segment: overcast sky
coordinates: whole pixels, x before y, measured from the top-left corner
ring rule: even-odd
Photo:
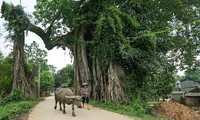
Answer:
[[[64,67],[68,64],[72,64],[71,61],[71,59],[69,55],[69,51],[67,48],[65,51],[60,48],[58,50],[55,46],[55,48],[49,51],[48,52],[48,57],[47,55],[48,63],[49,64],[54,65],[57,69],[58,70],[62,69]],[[6,55],[11,52],[11,47],[5,47],[13,44],[6,42],[5,41],[5,35],[9,34],[4,30],[3,29],[3,24],[6,22],[1,18],[0,19],[0,33],[4,34],[1,36],[0,37],[0,48],[2,52]],[[39,48],[47,50],[42,40],[35,34],[31,32],[29,32],[27,37],[25,39],[25,43],[29,45],[31,43],[34,41],[35,41],[39,44]],[[21,0],[22,5],[27,13],[31,15],[34,10],[34,6],[36,5],[36,0]],[[12,4],[16,5],[20,4],[20,0],[4,0],[5,2],[10,3],[14,3]],[[2,4],[3,0],[1,0],[0,1],[0,7]],[[1,13],[0,15],[1,16]]]

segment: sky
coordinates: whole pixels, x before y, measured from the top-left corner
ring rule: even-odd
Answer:
[[[48,54],[46,59],[48,60],[48,64],[52,65],[56,67],[56,70],[59,70],[66,66],[68,64],[72,64],[71,57],[70,59],[69,53],[69,49],[63,50],[62,48],[58,48],[54,47],[53,49],[48,51]],[[3,29],[3,25],[5,22],[3,18],[0,18],[0,33],[4,35],[1,35],[0,38],[0,50],[6,55],[11,52],[11,47],[12,43],[6,42],[5,41],[5,37],[8,33]],[[39,48],[47,51],[43,42],[35,33],[29,32],[28,31],[28,36],[26,36],[25,41],[25,43],[29,45],[34,41],[36,41],[38,45],[39,43]],[[36,0],[21,0],[21,4],[24,8],[26,13],[30,14],[34,11],[34,7],[36,4]],[[0,6],[1,6],[3,1],[4,1],[8,3],[14,3],[12,4],[16,5],[20,4],[20,0],[0,0]],[[1,12],[0,15],[1,17]]]

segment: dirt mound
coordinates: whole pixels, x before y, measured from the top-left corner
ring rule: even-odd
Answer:
[[[167,117],[168,118],[172,120],[200,120],[200,115],[198,114],[194,111],[187,107],[176,102],[168,101],[164,102],[160,102],[162,103],[155,105],[155,110],[160,114]]]

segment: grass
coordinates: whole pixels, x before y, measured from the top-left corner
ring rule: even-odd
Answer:
[[[36,101],[19,101],[17,102],[11,102],[5,105],[1,105],[0,108],[0,120],[7,120],[12,118],[16,116],[17,115],[23,114],[28,112],[32,107],[36,105],[36,103],[39,103]]]
[[[151,112],[153,111],[150,112],[154,114],[147,114],[145,113],[143,108],[133,108],[133,106],[128,105],[124,105],[108,102],[110,103],[104,103],[97,101],[90,100],[92,101],[89,103],[96,107],[99,107],[103,109],[117,113],[124,115],[126,115],[130,117],[133,117],[134,119],[145,120],[168,120],[164,118],[160,116],[159,116],[155,113]]]
[[[160,103],[160,101],[148,101],[149,106],[150,105],[154,105]]]

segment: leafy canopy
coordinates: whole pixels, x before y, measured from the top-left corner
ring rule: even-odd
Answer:
[[[106,0],[102,1],[96,0],[39,0],[36,7],[36,11],[33,15],[37,18],[36,23],[42,24],[45,29],[45,31],[27,24],[27,29],[36,28],[35,32],[42,31],[38,33],[48,48],[52,48],[56,46],[64,45],[70,47],[71,44],[80,45],[85,45],[87,49],[87,60],[91,63],[93,59],[98,59],[102,68],[103,67],[106,72],[110,62],[114,62],[122,66],[125,71],[126,71],[128,83],[136,84],[127,91],[131,93],[134,92],[139,88],[147,92],[155,82],[166,83],[162,78],[166,78],[170,76],[169,89],[172,85],[174,71],[177,67],[185,69],[190,69],[195,68],[198,64],[195,59],[198,54],[199,56],[199,24],[200,14],[199,16],[200,2],[197,0],[129,0],[124,1],[118,0]],[[11,23],[15,23],[11,15],[11,9],[5,9],[1,9],[8,12],[3,12],[3,17]],[[23,12],[18,12],[21,14],[15,13],[22,19],[17,19],[17,26],[20,25],[19,20],[26,21],[25,23],[29,23]],[[12,4],[8,7],[14,9]]]

